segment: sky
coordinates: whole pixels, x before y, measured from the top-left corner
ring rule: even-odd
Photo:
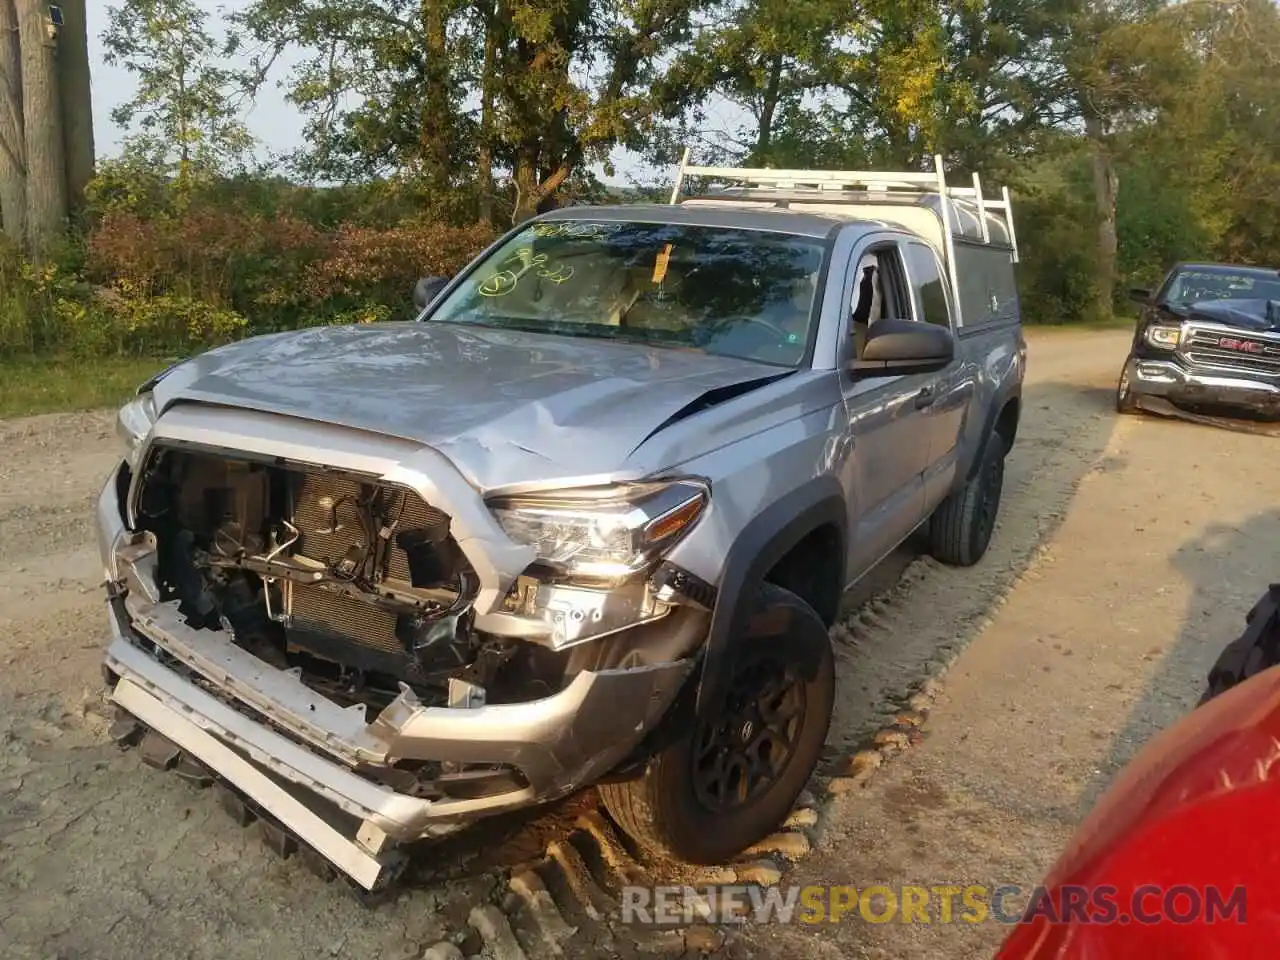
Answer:
[[[88,21],[96,151],[102,157],[117,154],[124,132],[112,122],[110,115],[113,109],[130,98],[135,87],[133,79],[126,69],[105,65],[101,37],[108,24],[108,9],[115,4],[110,0],[88,0]],[[284,98],[284,92],[270,82],[261,92],[245,119],[248,128],[262,146],[262,153],[284,153],[302,145],[303,117]],[[647,179],[665,172],[648,166],[636,156],[615,150],[613,158],[617,171],[614,177],[604,177],[601,169],[596,171],[604,182],[622,185],[628,183],[627,174],[643,176]],[[196,0],[199,6],[209,11],[211,28],[221,20],[220,12],[239,9],[247,5],[246,0]]]

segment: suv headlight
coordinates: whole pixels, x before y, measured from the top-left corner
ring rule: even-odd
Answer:
[[[131,470],[138,470],[137,458],[142,444],[154,425],[156,416],[154,396],[150,391],[136,396],[119,410],[116,422],[116,430],[125,447],[124,456]]]
[[[1147,329],[1145,336],[1148,343],[1152,346],[1163,349],[1176,349],[1180,342],[1180,326],[1154,325]]]
[[[707,485],[697,480],[677,480],[606,488],[559,491],[553,494],[496,498],[488,504],[497,521],[512,540],[535,548],[540,561],[571,577],[612,580],[627,577],[646,568],[687,533],[703,513],[710,499]]]

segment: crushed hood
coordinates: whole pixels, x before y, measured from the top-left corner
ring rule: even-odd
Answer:
[[[1254,332],[1280,331],[1280,301],[1275,300],[1235,298],[1194,302],[1189,304],[1165,304],[1164,309],[1180,318],[1217,323]]]
[[[405,323],[325,327],[255,338],[212,350],[176,367],[159,381],[154,390],[159,410],[179,402],[199,402],[286,415],[422,442],[447,456],[482,490],[510,483],[599,476],[622,468],[630,454],[654,431],[688,411],[788,373],[776,366],[679,349],[445,324]]]

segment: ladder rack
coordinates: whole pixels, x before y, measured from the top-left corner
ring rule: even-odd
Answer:
[[[685,148],[670,199],[671,205],[681,202],[680,192],[686,177],[698,177],[737,184],[742,192],[728,195],[724,199],[765,200],[774,198],[819,204],[846,203],[880,204],[938,197],[945,251],[950,268],[954,271],[953,236],[960,225],[959,214],[964,207],[977,222],[983,244],[992,243],[989,216],[994,217],[1007,232],[1013,262],[1018,262],[1019,256],[1008,187],[1001,187],[999,199],[986,198],[978,172],[973,174],[972,186],[958,187],[947,184],[941,155],[935,155],[933,172],[791,170],[783,169],[693,166],[689,164],[690,150]]]

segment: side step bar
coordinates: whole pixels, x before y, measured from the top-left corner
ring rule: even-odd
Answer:
[[[194,757],[243,792],[336,867],[366,890],[374,891],[388,866],[303,803],[256,767],[215,737],[200,728],[128,679],[121,677],[111,696],[120,707]]]

